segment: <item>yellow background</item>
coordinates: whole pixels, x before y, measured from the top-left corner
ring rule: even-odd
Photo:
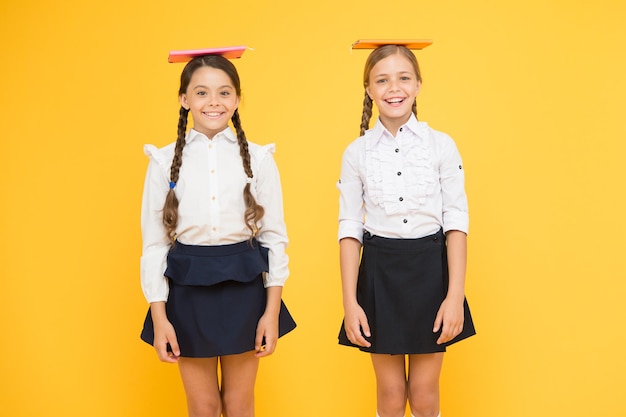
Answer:
[[[624,262],[626,152],[624,28],[626,4],[618,0],[505,2],[501,0],[396,2],[319,0],[308,2],[251,0],[247,2],[111,0],[105,2],[1,0],[0,7],[0,190],[1,196],[0,361],[0,414],[10,416],[184,416],[184,397],[176,367],[159,363],[154,352],[137,337],[147,308],[139,287],[138,264],[140,253],[139,208],[147,159],[142,152],[144,142],[162,146],[175,139],[178,103],[176,96],[181,65],[166,63],[168,50],[244,44],[253,47],[236,63],[243,81],[242,122],[250,140],[260,143],[275,142],[283,182],[292,274],[283,295],[300,327],[281,341],[275,355],[262,361],[257,387],[257,416],[374,416],[374,381],[368,356],[335,344],[342,313],[336,227],[338,193],[335,187],[343,148],[358,135],[362,96],[361,75],[367,51],[350,51],[350,44],[358,38],[433,38],[435,43],[418,54],[425,82],[418,100],[419,118],[453,136],[464,158],[471,215],[467,292],[479,335],[449,349],[442,374],[442,411],[449,417],[626,416],[624,336],[626,273]]]

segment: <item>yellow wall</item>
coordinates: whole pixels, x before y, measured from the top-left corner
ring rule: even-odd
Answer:
[[[1,0],[0,7],[0,188],[1,192],[0,241],[0,414],[14,416],[183,416],[184,398],[176,368],[158,362],[152,350],[137,338],[146,307],[139,285],[138,262],[140,254],[139,205],[147,159],[142,154],[143,143],[165,144],[175,139],[178,78],[182,66],[166,63],[168,50],[242,44],[255,48],[236,63],[243,81],[242,121],[249,139],[261,143],[275,142],[284,188],[292,273],[284,296],[299,324],[297,331],[281,340],[277,353],[263,361],[257,385],[258,416],[374,416],[374,382],[368,356],[335,344],[342,314],[336,238],[337,194],[336,186],[342,149],[357,135],[361,108],[361,74],[367,52],[348,49],[356,38],[433,38],[434,44],[418,54],[425,80],[418,102],[420,118],[453,136],[464,157],[471,210],[470,253],[467,289],[479,335],[448,350],[442,378],[442,406],[445,417],[626,416],[624,344],[626,273],[624,262],[626,152],[624,112],[626,92],[624,50],[626,4],[617,0],[585,2],[538,0],[508,2],[499,0],[394,2],[318,0],[305,3],[284,0],[243,2],[111,0],[105,2]]]

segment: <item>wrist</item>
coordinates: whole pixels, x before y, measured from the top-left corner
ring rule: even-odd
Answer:
[[[454,302],[463,302],[465,298],[465,295],[463,291],[455,290],[451,288],[450,288],[447,293],[446,298],[447,299]]]
[[[344,298],[343,303],[344,310],[347,309],[357,306],[358,306],[358,303],[355,297],[351,297],[349,298]]]
[[[165,302],[154,302],[150,304],[150,311],[153,322],[159,322],[165,320],[167,320],[167,316],[165,306]]]

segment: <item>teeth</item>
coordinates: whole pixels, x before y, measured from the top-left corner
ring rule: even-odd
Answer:
[[[220,116],[221,113],[217,112],[210,112],[205,114],[207,114],[207,116],[212,117],[216,117]]]
[[[387,100],[388,103],[393,104],[402,102],[405,99],[395,98],[397,99],[393,99]]]

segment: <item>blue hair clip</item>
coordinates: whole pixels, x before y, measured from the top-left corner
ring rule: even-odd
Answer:
[[[170,182],[169,184],[169,188],[171,189],[175,188],[176,184],[176,182]]]

